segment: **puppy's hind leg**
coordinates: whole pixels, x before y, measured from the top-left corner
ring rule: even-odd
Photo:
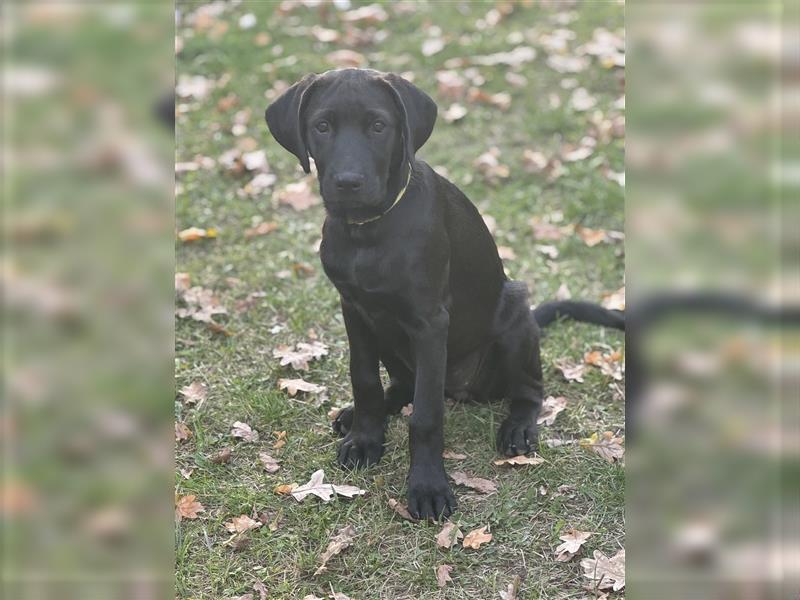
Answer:
[[[523,455],[536,450],[538,446],[538,431],[536,422],[541,408],[543,395],[542,372],[538,339],[538,329],[528,310],[524,314],[518,316],[516,326],[508,328],[498,344],[500,354],[501,374],[505,389],[503,395],[510,400],[509,414],[498,429],[496,443],[498,451],[507,456]]]

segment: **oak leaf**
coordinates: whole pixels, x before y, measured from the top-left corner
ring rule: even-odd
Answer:
[[[315,577],[326,570],[328,561],[334,556],[338,554],[351,545],[355,537],[356,531],[352,524],[338,530],[336,534],[329,543],[327,548],[321,557],[321,563],[314,573]]]
[[[207,386],[201,382],[195,381],[189,385],[185,386],[179,390],[180,394],[184,397],[184,403],[188,405],[192,405],[203,402],[206,398],[207,394]]]
[[[316,394],[324,392],[327,387],[308,382],[300,378],[296,379],[287,379],[281,378],[278,383],[280,389],[286,389],[290,396],[295,396],[298,391]]]
[[[543,402],[541,411],[537,419],[537,424],[552,425],[554,422],[558,414],[566,409],[567,401],[564,396],[556,397],[548,396]]]
[[[546,462],[544,458],[537,456],[518,455],[516,456],[494,460],[493,464],[500,466],[501,465],[509,466],[518,465],[538,465]]]
[[[487,479],[476,477],[472,477],[462,472],[452,472],[451,477],[456,484],[465,486],[483,493],[494,493],[497,489],[497,485],[492,481]]]
[[[593,532],[584,532],[574,529],[570,529],[558,537],[563,543],[556,547],[555,552],[555,560],[559,562],[564,562],[569,560],[579,552],[582,545],[587,541],[589,537],[593,535]]]
[[[449,549],[460,539],[464,537],[464,535],[455,523],[451,522],[446,522],[438,535],[436,537],[436,542],[438,547]]]
[[[175,502],[175,514],[178,521],[182,520],[183,518],[190,519],[196,519],[199,517],[198,513],[206,511],[201,503],[196,500],[196,496],[192,494],[185,496],[180,496],[176,495]]]
[[[602,552],[595,550],[593,554],[593,558],[586,558],[582,560],[580,564],[584,571],[584,577],[596,582],[596,588],[601,590],[610,588],[614,591],[621,591],[625,586],[625,549],[623,548],[610,558],[605,556]]]
[[[231,435],[236,438],[239,438],[246,442],[257,442],[259,439],[259,433],[244,422],[237,421],[232,424]]]
[[[590,437],[580,440],[580,445],[594,452],[602,457],[610,463],[621,460],[624,455],[623,438],[617,437],[610,431],[607,431],[602,434],[593,433]]]
[[[479,549],[482,544],[489,543],[493,537],[491,533],[487,533],[488,526],[483,526],[469,532],[464,538],[462,545],[464,548]]]
[[[441,565],[435,569],[437,584],[440,588],[444,587],[447,583],[452,581],[450,574],[454,568],[450,565]]]

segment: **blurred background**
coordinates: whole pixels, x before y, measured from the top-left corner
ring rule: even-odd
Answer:
[[[799,39],[797,6],[780,2],[659,5],[641,2],[627,6],[627,159],[628,365],[627,537],[630,554],[626,595],[630,598],[797,598],[800,573],[800,451],[797,311],[800,300],[798,204]],[[173,308],[173,141],[169,113],[154,109],[173,85],[173,9],[153,3],[5,2],[2,11],[4,53],[3,120],[3,412],[0,424],[3,446],[0,513],[3,541],[3,598],[144,598],[172,596]]]

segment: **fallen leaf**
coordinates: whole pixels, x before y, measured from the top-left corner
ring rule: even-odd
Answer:
[[[464,538],[462,545],[464,548],[479,549],[482,544],[489,543],[492,539],[492,534],[486,532],[488,526],[483,526],[469,532]]]
[[[464,537],[464,535],[455,523],[451,522],[446,522],[441,531],[436,537],[436,542],[438,547],[449,549],[460,539]]]
[[[185,441],[192,437],[192,432],[186,424],[181,422],[175,422],[175,435],[176,441],[180,442]]]
[[[188,273],[180,272],[175,272],[175,288],[176,292],[180,293],[184,292],[190,288],[191,281],[191,277]]]
[[[278,229],[277,223],[269,221],[271,222],[263,222],[253,227],[246,229],[244,233],[244,238],[251,238],[257,236],[261,236],[269,234]]]
[[[501,600],[516,600],[519,589],[521,583],[521,579],[519,575],[516,575],[510,584],[509,583],[505,591],[500,591],[499,593]]]
[[[233,518],[231,521],[224,523],[226,529],[231,533],[241,533],[263,526],[260,522],[253,519],[246,515],[242,515]]]
[[[445,47],[445,43],[443,39],[439,37],[435,37],[433,38],[429,38],[424,41],[421,47],[421,51],[424,57],[429,57],[442,51]]]
[[[279,204],[287,205],[298,211],[304,211],[311,207],[320,203],[320,199],[313,191],[308,181],[304,179],[298,182],[289,184],[276,194]]]
[[[510,169],[505,165],[500,164],[499,160],[500,152],[498,148],[491,148],[490,150],[482,154],[473,162],[473,166],[488,180],[492,182],[509,177],[510,173]]]
[[[580,440],[580,446],[589,449],[602,457],[606,460],[611,463],[622,459],[624,455],[623,438],[614,436],[613,432],[607,431],[602,434],[593,433],[590,437]]]
[[[231,435],[236,438],[240,438],[246,442],[257,442],[259,439],[259,435],[258,431],[254,430],[246,423],[237,421],[232,424]]]
[[[517,456],[494,460],[493,464],[500,466],[502,465],[506,466],[519,465],[538,465],[546,462],[544,458],[537,456],[518,455]]]
[[[593,534],[593,532],[584,532],[574,529],[570,529],[558,537],[563,543],[556,547],[555,552],[555,560],[559,562],[565,562],[569,560],[579,552],[581,547]]]
[[[453,103],[447,110],[442,113],[442,116],[446,122],[451,123],[458,121],[465,117],[468,113],[467,108],[462,105],[458,103]]]
[[[476,477],[471,477],[462,472],[452,472],[451,477],[456,484],[465,486],[483,493],[492,493],[496,491],[497,487],[495,483],[487,479]]]
[[[283,431],[273,432],[273,435],[276,439],[272,446],[273,449],[281,449],[286,443],[287,433],[284,429]]]
[[[287,346],[281,346],[273,350],[273,356],[280,359],[280,365],[283,366],[289,365],[296,370],[309,370],[309,361],[320,358],[328,354],[328,347],[320,341],[314,341],[311,343],[298,343],[295,347]]]
[[[570,104],[575,111],[581,112],[589,110],[597,104],[597,99],[593,96],[583,87],[579,87],[574,90],[570,99]]]
[[[625,549],[623,548],[610,558],[606,557],[602,552],[595,550],[593,554],[593,558],[586,558],[581,561],[581,566],[584,570],[584,576],[596,583],[596,588],[601,589],[613,589],[613,591],[621,591],[625,586]]]
[[[466,80],[457,72],[452,70],[438,71],[436,74],[436,79],[438,86],[438,91],[441,95],[451,99],[459,99],[465,92],[467,84]]]
[[[557,241],[563,238],[565,234],[565,228],[557,225],[541,221],[540,217],[534,217],[529,221],[534,235],[534,238],[539,241]]]
[[[453,571],[453,567],[449,565],[441,565],[435,569],[436,578],[438,587],[443,588],[447,583],[453,581],[449,574]]]
[[[255,591],[259,593],[260,600],[266,600],[268,596],[268,590],[264,583],[256,579],[253,586]]]
[[[559,256],[559,252],[557,248],[553,245],[537,244],[535,247],[537,251],[545,255],[554,260]]]
[[[324,599],[313,594],[308,594],[301,599],[304,600],[324,600]]]
[[[376,24],[384,22],[388,19],[388,15],[382,6],[378,4],[371,4],[347,11],[340,15],[340,19],[345,22],[354,23],[359,23],[363,22],[371,24]]]
[[[295,396],[298,391],[316,394],[325,391],[326,387],[311,383],[301,379],[285,379],[281,378],[278,383],[280,389],[286,389],[290,396]]]
[[[611,310],[616,310],[625,311],[625,285],[616,291],[604,294],[603,293],[601,305],[605,308]]]
[[[192,468],[181,468],[180,470],[179,468],[179,472],[186,480],[190,479],[192,474],[193,474],[194,469]]]
[[[399,515],[404,519],[413,522],[417,521],[409,512],[406,506],[397,500],[392,498],[390,498],[388,502],[389,506]]]
[[[593,247],[608,239],[605,231],[593,229],[581,226],[576,226],[575,231],[578,236],[582,239],[587,246]]]
[[[405,417],[410,417],[413,413],[414,408],[413,403],[409,403],[401,408],[400,414]]]
[[[471,57],[469,61],[473,64],[484,66],[494,66],[502,64],[515,67],[534,60],[536,56],[536,50],[528,46],[519,46],[508,52],[503,52],[482,56]]]
[[[178,238],[183,242],[187,242],[196,241],[202,239],[209,239],[218,237],[216,229],[212,228],[207,229],[194,227],[190,227],[183,230],[178,233]]]
[[[176,495],[175,502],[175,514],[178,521],[182,520],[183,518],[190,519],[196,519],[199,517],[198,513],[206,511],[201,503],[197,501],[195,495],[180,496]]]
[[[444,459],[459,460],[463,460],[467,458],[467,455],[455,452],[449,450],[445,450],[442,455]]]
[[[497,248],[499,257],[504,260],[516,260],[516,255],[513,248],[505,246],[498,246]]]
[[[615,352],[603,354],[602,352],[596,350],[588,352],[584,355],[584,363],[598,367],[604,375],[606,375],[617,381],[622,381],[624,377],[622,370],[622,364],[621,360],[622,356],[621,352]]]
[[[205,323],[209,326],[214,323],[213,316],[220,314],[227,314],[227,310],[220,304],[213,291],[199,286],[195,286],[186,290],[179,294],[179,299],[185,303],[186,307],[178,308],[174,313],[180,318],[188,318]]]
[[[333,600],[352,600],[350,597],[342,593],[333,591],[328,597]]]
[[[225,447],[218,452],[210,459],[212,463],[217,464],[225,464],[230,462],[232,455],[232,451],[230,447]]]
[[[273,488],[273,492],[279,495],[289,495],[297,486],[296,482],[289,484],[281,484],[277,485]]]
[[[194,381],[189,385],[182,388],[179,392],[184,398],[184,403],[188,405],[192,405],[203,402],[206,398],[207,394],[207,389],[206,385],[198,381]]]
[[[567,381],[575,381],[581,383],[584,381],[583,377],[586,367],[584,364],[572,364],[567,358],[563,358],[555,361],[555,366],[560,370]]]
[[[571,299],[572,295],[566,283],[562,283],[556,292],[555,296],[556,300],[566,300]]]
[[[548,396],[543,402],[541,411],[537,419],[537,424],[552,425],[554,422],[558,414],[566,409],[567,401],[564,396],[556,397]]]
[[[344,68],[349,67],[362,67],[368,62],[364,55],[352,50],[344,49],[340,49],[326,55],[326,60],[335,66]]]
[[[324,469],[319,469],[313,473],[310,479],[306,484],[296,487],[291,490],[291,494],[298,502],[302,502],[308,495],[313,495],[318,497],[325,502],[329,502],[334,495],[339,495],[351,498],[357,495],[364,495],[366,491],[355,486],[323,483],[324,477]]]
[[[265,470],[269,473],[273,473],[277,472],[280,468],[280,461],[274,458],[270,455],[262,451],[259,455],[259,459],[263,466]]]
[[[511,94],[504,92],[490,94],[479,88],[473,87],[469,89],[468,96],[469,101],[479,103],[490,105],[505,111],[509,109],[511,105],[512,99]]]
[[[334,556],[338,554],[351,545],[355,537],[356,531],[352,524],[341,528],[331,540],[327,548],[321,557],[321,563],[314,573],[315,577],[326,570],[327,562]]]

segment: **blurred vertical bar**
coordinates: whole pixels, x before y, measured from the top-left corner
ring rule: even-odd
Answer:
[[[2,250],[3,329],[2,478],[0,482],[0,518],[2,522],[2,598],[172,598],[172,384],[173,142],[171,91],[174,85],[172,8],[168,3],[8,2],[2,3],[3,79],[3,227]]]
[[[628,57],[627,189],[628,391],[627,539],[629,548],[626,595],[630,599],[798,599],[800,577],[800,453],[798,349],[800,337],[798,263],[800,256],[800,174],[798,125],[800,76],[798,3],[754,2],[628,3],[626,14]]]

